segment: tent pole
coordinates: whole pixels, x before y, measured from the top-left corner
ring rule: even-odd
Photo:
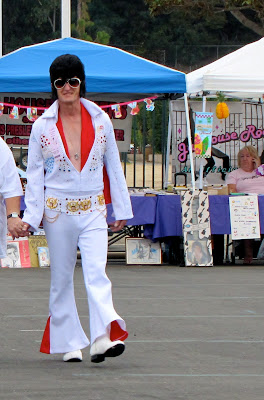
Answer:
[[[169,113],[168,130],[167,147],[166,158],[165,177],[165,183],[164,185],[166,189],[168,186],[169,181],[168,180],[169,170],[170,154],[170,150],[172,131],[172,114],[171,99],[169,102]]]
[[[62,38],[71,37],[71,0],[61,0],[61,36]]]
[[[189,153],[191,170],[191,174],[192,190],[195,190],[195,176],[194,172],[193,153],[192,149],[191,130],[190,125],[189,110],[187,94],[185,92],[184,95],[185,110],[186,116],[186,124],[188,141]]]
[[[0,57],[2,57],[3,53],[3,27],[2,10],[2,0],[0,0]]]
[[[202,100],[203,98],[203,106],[202,111],[205,112],[206,112],[206,96],[203,96]]]
[[[199,173],[199,189],[203,189],[204,182],[203,181],[203,170],[204,162],[204,158],[202,158],[201,160],[200,158]],[[202,112],[206,112],[206,96],[203,95],[202,100]]]

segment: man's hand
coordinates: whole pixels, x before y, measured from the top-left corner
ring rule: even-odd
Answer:
[[[28,229],[29,225],[23,222],[20,217],[13,217],[8,219],[7,224],[8,230],[11,235],[13,239],[18,238],[22,236],[29,236],[30,232],[29,234]]]
[[[125,220],[118,220],[112,223],[109,223],[109,226],[112,232],[117,232],[123,229],[126,224],[127,221]]]
[[[32,226],[28,224],[29,223],[23,222],[22,233],[21,231],[21,236],[28,236],[30,235],[29,228]]]

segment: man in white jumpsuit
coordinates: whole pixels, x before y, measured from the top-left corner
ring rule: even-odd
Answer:
[[[19,216],[20,216],[20,197],[23,193],[23,192],[20,180],[16,167],[12,152],[2,138],[0,138],[0,258],[6,258],[7,242],[7,229],[13,238],[19,237],[21,231],[23,227],[23,223]]]
[[[133,216],[130,199],[116,143],[112,124],[107,114],[93,102],[84,99],[85,91],[85,79],[84,66],[77,56],[66,54],[56,58],[51,65],[50,74],[53,96],[56,100],[53,104],[33,125],[29,146],[27,176],[27,184],[25,198],[26,208],[23,219],[25,224],[24,230],[36,230],[42,219],[49,247],[51,263],[51,278],[49,315],[40,350],[45,353],[64,353],[63,361],[82,361],[82,349],[89,345],[89,341],[81,325],[77,311],[74,294],[73,274],[76,262],[77,246],[80,249],[84,279],[88,298],[90,325],[91,362],[103,362],[106,357],[116,357],[123,353],[125,348],[124,341],[128,335],[124,321],[116,312],[113,305],[111,283],[105,272],[108,241],[106,217],[106,207],[104,198],[103,167],[105,166],[109,177],[111,198],[115,216],[115,222],[111,230],[117,231],[123,228],[127,220]]]

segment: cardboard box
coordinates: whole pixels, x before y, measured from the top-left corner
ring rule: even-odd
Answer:
[[[224,186],[220,189],[218,189],[218,195],[228,195],[229,194],[228,189],[228,187],[226,186]]]
[[[205,186],[204,189],[205,190],[207,190],[209,196],[210,195],[228,195],[228,187],[223,185],[211,185],[206,188]]]

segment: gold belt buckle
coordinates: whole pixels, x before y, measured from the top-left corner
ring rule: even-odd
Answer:
[[[53,197],[48,197],[46,201],[46,204],[49,209],[53,209],[57,208],[58,204],[58,199]]]
[[[78,201],[68,201],[66,207],[68,211],[73,212],[77,212],[79,209],[80,208],[79,203]]]
[[[102,195],[98,195],[97,198],[99,205],[101,205],[101,206],[105,204],[105,201],[103,193]]]
[[[91,200],[89,199],[85,200],[80,201],[80,208],[82,211],[86,211],[91,208]]]

